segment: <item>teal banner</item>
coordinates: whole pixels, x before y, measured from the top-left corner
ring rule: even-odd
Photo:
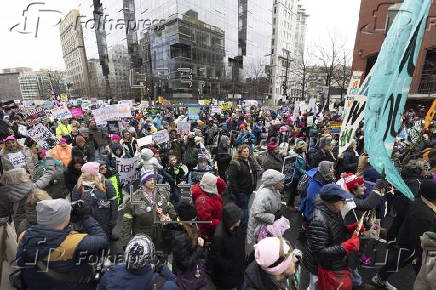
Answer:
[[[365,134],[365,148],[369,155],[369,160],[372,166],[380,173],[386,175],[386,179],[407,197],[413,200],[414,196],[395,167],[391,159],[394,142],[400,127],[405,103],[408,96],[412,79],[420,49],[429,11],[431,0],[405,0],[392,25],[383,44],[372,73],[367,83],[367,101],[364,118],[365,124],[364,130]]]

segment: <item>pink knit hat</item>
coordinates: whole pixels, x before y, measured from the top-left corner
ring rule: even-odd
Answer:
[[[292,250],[288,243],[287,244],[283,238],[273,237],[268,237],[258,242],[255,246],[255,259],[257,264],[266,272],[271,275],[280,275],[286,271],[290,266],[292,262],[293,258]],[[287,256],[284,260],[278,263],[281,259],[280,254],[281,242],[282,246],[283,255]],[[283,241],[280,240],[283,239]]]
[[[12,135],[9,136],[2,141],[5,142],[11,140],[16,140],[16,138]]]
[[[67,140],[64,138],[60,138],[58,139],[60,143],[67,143]]]
[[[121,140],[121,137],[118,135],[115,134],[111,136],[111,140]]]
[[[100,163],[96,162],[87,162],[82,166],[81,171],[83,173],[87,173],[95,176],[95,175],[99,174],[100,167]]]

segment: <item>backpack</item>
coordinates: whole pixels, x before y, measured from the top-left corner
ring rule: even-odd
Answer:
[[[306,172],[299,180],[298,184],[297,185],[297,194],[301,196],[302,197],[306,195],[307,193],[307,189],[309,181],[311,178]]]

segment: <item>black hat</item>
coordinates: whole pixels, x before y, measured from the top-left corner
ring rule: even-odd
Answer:
[[[178,203],[176,207],[176,211],[180,220],[183,221],[191,221],[195,219],[197,215],[197,213],[196,209],[194,205],[186,201],[182,201]]]

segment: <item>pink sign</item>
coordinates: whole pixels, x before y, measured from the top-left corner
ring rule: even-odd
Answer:
[[[84,113],[83,112],[82,108],[72,108],[74,109],[70,109],[70,111],[72,115],[73,118],[75,118],[83,116]]]

